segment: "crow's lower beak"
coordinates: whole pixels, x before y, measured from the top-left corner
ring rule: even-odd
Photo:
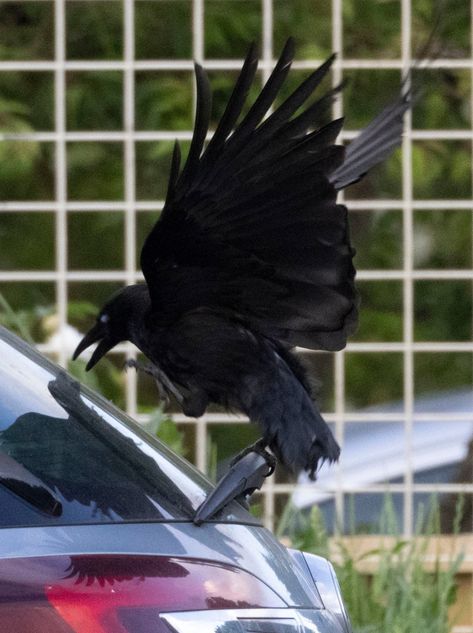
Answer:
[[[79,344],[73,354],[73,361],[86,349],[91,345],[98,341],[100,341],[92,355],[86,366],[86,370],[89,371],[105,354],[108,351],[116,344],[116,341],[109,337],[106,332],[104,327],[101,323],[97,323],[84,337]]]

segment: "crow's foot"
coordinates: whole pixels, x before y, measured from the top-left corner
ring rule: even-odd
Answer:
[[[244,449],[233,458],[230,463],[230,466],[232,466],[241,459],[251,452],[255,452],[263,456],[267,463],[270,468],[270,471],[267,476],[272,475],[275,469],[276,465],[276,458],[270,453],[266,450],[267,444],[263,437],[253,444]]]
[[[183,401],[183,396],[163,371],[153,364],[144,364],[132,359],[127,359],[124,365],[124,369],[133,368],[137,371],[141,371],[153,377],[157,387],[160,399],[167,405],[169,402],[169,395],[172,394],[181,406]]]

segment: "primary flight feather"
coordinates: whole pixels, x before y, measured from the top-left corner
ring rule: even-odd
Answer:
[[[119,341],[131,340],[152,362],[147,371],[177,397],[186,415],[199,417],[211,402],[242,412],[261,427],[263,441],[292,472],[306,471],[313,477],[321,460],[338,460],[339,448],[313,400],[305,371],[290,349],[295,346],[318,350],[340,350],[357,324],[357,296],[345,205],[337,204],[337,191],[359,180],[374,165],[384,160],[401,141],[404,112],[409,108],[409,94],[399,95],[347,148],[334,144],[342,126],[342,119],[321,125],[338,88],[327,93],[303,108],[330,69],[333,56],[308,77],[280,106],[267,116],[289,72],[294,52],[293,40],[288,40],[272,73],[258,97],[243,117],[242,112],[259,63],[255,47],[251,47],[224,113],[209,143],[205,146],[211,112],[211,91],[205,71],[196,63],[197,103],[194,132],[188,156],[182,171],[179,144],[174,148],[165,207],[142,247],[141,264],[146,283],[129,286],[112,297],[99,314],[97,322],[76,348],[74,359],[92,343],[99,342],[87,366],[88,370]]]

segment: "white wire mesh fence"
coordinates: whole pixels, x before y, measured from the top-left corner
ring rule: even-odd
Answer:
[[[37,337],[39,347],[66,366],[70,358],[66,324],[72,320],[70,305],[90,297],[99,305],[112,288],[142,278],[137,263],[141,240],[162,206],[164,191],[154,181],[162,167],[164,183],[170,143],[176,138],[191,140],[193,59],[203,62],[217,91],[238,72],[246,44],[256,37],[261,47],[260,81],[267,79],[284,37],[291,35],[291,15],[305,16],[312,24],[322,23],[326,29],[314,29],[313,40],[323,40],[319,48],[307,37],[293,66],[298,76],[319,65],[326,48],[338,51],[331,79],[334,85],[349,76],[353,86],[334,104],[334,117],[346,113],[349,127],[342,140],[352,139],[364,114],[350,118],[358,98],[368,114],[394,94],[402,73],[411,67],[417,45],[413,24],[418,19],[416,3],[406,0],[385,2],[294,0],[20,0],[9,4],[21,13],[23,5],[31,5],[49,26],[50,44],[38,44],[35,58],[17,58],[4,47],[0,60],[0,78],[30,76],[33,86],[41,78],[49,88],[49,116],[28,127],[2,125],[0,142],[12,155],[33,148],[43,185],[39,195],[27,195],[5,177],[1,185],[0,215],[14,232],[37,221],[49,223],[49,237],[42,247],[51,255],[41,267],[24,266],[20,249],[0,264],[1,290],[19,311],[41,290],[55,306],[54,326],[59,335]],[[323,381],[320,403],[342,446],[362,428],[367,439],[385,429],[372,449],[381,455],[360,455],[360,466],[333,466],[334,477],[317,488],[330,496],[340,517],[349,515],[353,497],[369,508],[388,489],[396,501],[405,535],[413,534],[419,500],[432,493],[472,497],[473,489],[473,460],[467,461],[467,444],[452,449],[451,464],[445,457],[448,444],[418,446],[416,430],[425,427],[427,439],[437,424],[449,439],[450,428],[462,437],[473,427],[472,376],[472,171],[471,167],[473,63],[471,52],[471,8],[465,0],[462,5],[463,30],[434,60],[417,62],[456,94],[443,97],[459,111],[424,126],[422,97],[413,115],[408,115],[402,149],[386,168],[344,195],[352,216],[353,234],[358,250],[358,277],[363,301],[361,329],[343,352],[332,354],[304,353]],[[173,418],[185,432],[189,455],[202,470],[209,470],[215,450],[240,433],[246,438],[243,418],[213,410],[197,421],[176,413]],[[99,52],[82,58],[74,20],[95,8],[112,17],[106,42],[96,42]],[[357,53],[355,42],[366,37],[362,19],[371,4],[397,33],[391,48]],[[270,528],[295,487],[282,473],[265,484],[261,497],[263,519]],[[153,92],[152,77],[172,91],[178,78],[187,85],[181,118],[160,116],[146,120],[146,105],[153,101],[156,111],[166,111],[165,92]],[[149,418],[149,397],[133,372],[123,378],[126,410],[144,422]],[[147,49],[143,44],[147,18],[160,9],[165,26],[188,42],[180,52],[149,37]],[[86,77],[94,81],[90,99],[97,90],[97,111],[80,104],[85,114],[78,124],[71,115],[78,96],[77,81]],[[386,463],[396,458],[385,449],[394,431],[402,436],[402,472],[388,471]],[[228,35],[225,15],[245,14],[251,32]],[[121,98],[118,106],[101,101],[101,83],[114,86]],[[100,250],[101,232],[115,235],[116,249]],[[137,352],[125,344],[116,349],[116,365]],[[99,155],[91,169],[82,168],[80,158]],[[239,44],[231,55],[223,44],[231,36]],[[29,106],[34,112],[39,92],[33,88]],[[5,251],[13,235],[1,233]],[[96,124],[101,115],[115,124]],[[433,188],[426,172],[436,174]],[[453,466],[464,463],[461,477]],[[109,191],[103,183],[120,182]],[[96,247],[93,256],[89,253],[89,241]],[[182,20],[181,27],[165,20]],[[416,457],[424,450],[424,463]],[[237,435],[226,433],[235,426]]]

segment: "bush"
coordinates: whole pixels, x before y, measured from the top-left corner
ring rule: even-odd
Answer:
[[[440,554],[427,568],[425,559],[435,534],[439,531],[439,505],[434,498],[429,510],[420,521],[415,538],[407,540],[400,536],[389,496],[387,496],[380,520],[380,532],[391,534],[391,538],[385,538],[380,547],[356,554],[347,537],[335,537],[329,539],[320,510],[314,505],[310,514],[303,516],[289,506],[282,517],[278,532],[291,540],[291,546],[330,558],[334,565],[355,633],[449,633],[449,610],[456,598],[456,584],[455,579],[462,557],[453,555],[447,564],[440,566]],[[368,559],[376,560],[375,571],[369,575],[363,568]],[[457,533],[463,509],[461,501],[457,506],[455,525]]]

